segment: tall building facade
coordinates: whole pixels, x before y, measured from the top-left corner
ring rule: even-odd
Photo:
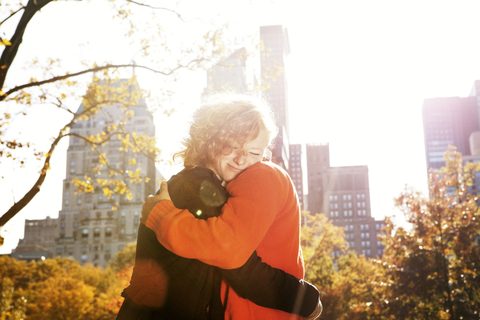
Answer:
[[[277,117],[277,125],[279,129],[279,133],[276,139],[272,156],[272,160],[288,171],[289,158],[289,135],[288,112],[288,93],[286,63],[286,59],[290,52],[290,47],[287,29],[280,25],[272,26],[260,26],[260,38],[264,48],[261,54],[261,71],[262,87],[265,93],[268,97]]]
[[[446,164],[442,156],[450,144],[455,146],[459,152],[467,156],[472,154],[469,145],[469,140],[472,133],[480,130],[479,113],[478,111],[477,100],[480,96],[471,96],[463,98],[457,97],[441,98],[425,99],[423,105],[422,113],[423,117],[424,137],[427,166],[427,169],[439,169]]]
[[[101,266],[105,266],[109,259],[119,251],[125,248],[127,243],[136,241],[137,231],[140,221],[142,205],[147,195],[155,194],[155,182],[158,177],[153,158],[138,152],[134,154],[131,150],[127,151],[121,148],[121,141],[114,135],[108,143],[100,147],[100,152],[106,154],[110,166],[124,171],[141,169],[143,178],[150,177],[148,183],[145,179],[140,183],[125,182],[135,195],[130,200],[125,196],[116,195],[109,199],[104,193],[101,187],[95,184],[96,179],[105,179],[109,177],[109,170],[103,169],[98,173],[94,173],[94,169],[100,161],[99,154],[81,139],[72,134],[67,151],[67,162],[66,177],[63,182],[63,193],[62,206],[57,223],[54,256],[58,256],[74,258],[82,263],[90,263]],[[104,108],[100,112],[86,120],[79,121],[72,127],[72,132],[84,136],[95,135],[105,130],[106,126],[117,123],[124,113],[120,106],[115,104]],[[147,109],[143,99],[139,99],[137,105],[128,109],[135,112],[127,121],[125,130],[130,133],[139,133],[151,136],[155,136],[155,129],[152,116]],[[95,189],[94,193],[76,193],[72,180],[76,177],[80,179],[86,175],[92,177]],[[136,84],[131,86],[129,90],[139,90]],[[111,205],[118,202],[117,210],[113,210]],[[128,80],[119,80],[116,85],[120,85]],[[83,104],[78,110],[83,112]]]
[[[302,144],[290,144],[289,171],[290,176],[295,186],[297,192],[301,207],[303,210],[305,207],[303,181],[302,158]]]
[[[345,228],[345,235],[349,248],[368,257],[382,256],[384,248],[378,240],[377,236],[384,225],[384,221],[377,221],[371,217],[368,171],[368,166],[355,166],[331,167],[329,160],[329,144],[317,144],[315,145],[307,145],[307,163],[309,192],[308,197],[308,210],[311,214],[318,213],[324,213],[336,226]],[[339,255],[340,251],[333,254]]]
[[[58,219],[54,219],[47,217],[46,219],[30,220],[25,220],[24,234],[24,238],[20,240],[16,248],[12,252],[11,256],[18,260],[35,261],[40,261],[46,258],[51,258],[53,255],[55,244],[55,237]]]
[[[245,48],[241,48],[236,50],[226,59],[220,62],[207,71],[207,86],[204,90],[203,94],[206,95],[215,92],[227,91],[242,92],[248,91],[246,69],[246,63],[247,53]]]
[[[307,144],[306,147],[307,172],[308,192],[308,210],[312,213],[322,213],[324,209],[324,172],[330,167],[329,156],[329,144]]]

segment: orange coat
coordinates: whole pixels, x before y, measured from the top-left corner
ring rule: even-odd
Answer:
[[[269,162],[259,162],[249,168],[238,177],[227,185],[227,190],[231,196],[223,207],[221,216],[204,220],[196,219],[186,210],[176,209],[171,201],[162,201],[155,206],[149,216],[146,225],[156,232],[158,240],[169,250],[183,257],[195,259],[226,269],[238,268],[243,265],[255,250],[263,261],[274,267],[279,268],[299,278],[303,278],[304,274],[303,258],[300,243],[300,207],[294,187],[287,173],[279,167]],[[224,319],[301,319],[300,316],[262,307],[240,297],[230,290]]]

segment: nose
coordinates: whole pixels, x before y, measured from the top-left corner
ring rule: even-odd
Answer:
[[[238,153],[234,159],[235,163],[241,166],[245,164],[246,162],[247,156],[242,152],[243,153]]]

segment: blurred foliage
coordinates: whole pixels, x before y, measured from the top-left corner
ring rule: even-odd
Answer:
[[[386,217],[386,226],[379,238],[386,249],[381,259],[368,259],[353,252],[349,252],[335,260],[330,253],[341,248],[343,233],[322,215],[317,215],[309,225],[302,230],[306,265],[306,279],[317,286],[320,291],[324,307],[323,319],[479,319],[480,301],[480,217],[477,179],[480,163],[463,163],[461,154],[452,147],[444,155],[446,165],[439,170],[429,172],[429,193],[428,198],[408,186],[394,201],[405,217],[408,226],[396,226],[391,218]]]
[[[120,257],[131,256],[132,246],[131,246],[118,253],[112,261],[116,261],[115,268],[107,268],[103,269],[89,265],[82,266],[77,261],[66,258],[47,259],[41,262],[32,262],[18,261],[7,256],[0,257],[0,273],[3,277],[0,281],[0,320],[21,319],[33,319],[44,320],[59,319],[86,320],[113,319],[118,312],[123,300],[120,294],[124,287],[128,285],[131,275],[133,262]],[[121,269],[121,260],[124,266]]]

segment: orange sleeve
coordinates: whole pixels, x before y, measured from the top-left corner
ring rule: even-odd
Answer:
[[[205,220],[197,219],[187,210],[176,209],[171,201],[162,201],[153,208],[146,223],[149,228],[154,230],[160,243],[174,253],[183,257],[201,260],[205,263],[228,269],[238,268],[245,263],[262,240],[274,220],[282,201],[282,185],[272,168],[259,162],[249,168],[236,179],[228,184],[227,188],[231,196],[223,207],[221,216]]]

